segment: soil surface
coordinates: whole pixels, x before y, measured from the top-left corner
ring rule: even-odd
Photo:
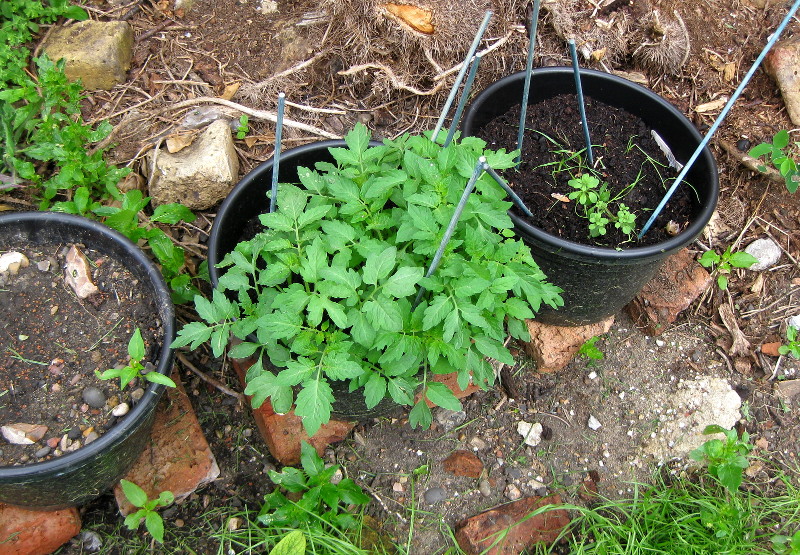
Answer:
[[[781,487],[773,478],[779,469],[798,480],[799,400],[780,397],[777,385],[798,378],[798,362],[761,346],[784,341],[787,319],[800,313],[800,205],[782,186],[742,167],[735,145],[742,151],[784,129],[793,129],[774,81],[759,70],[712,141],[721,187],[718,216],[691,249],[698,255],[709,248],[741,250],[757,238],[773,237],[783,250],[780,263],[764,271],[735,270],[726,291],[712,288],[692,304],[664,334],[655,339],[639,332],[623,313],[597,345],[606,356],[592,365],[580,358],[554,375],[540,374],[518,345],[517,362],[497,389],[477,394],[464,403],[464,415],[437,414],[437,426],[430,431],[411,430],[404,415],[361,424],[349,439],[325,453],[328,461],[337,462],[374,497],[369,510],[384,523],[384,530],[413,553],[443,553],[454,544],[448,532],[461,518],[521,495],[554,491],[576,503],[587,480],[606,496],[626,495],[633,479],[646,481],[660,460],[670,461],[671,422],[689,385],[720,378],[732,386],[742,402],[737,428],[750,432],[759,461],[747,473],[764,487]],[[241,87],[230,99],[246,110],[274,110],[277,91],[286,89],[291,105],[286,115],[337,135],[362,120],[380,137],[432,128],[457,70],[437,57],[439,50],[411,49],[407,43],[392,43],[389,33],[363,40],[375,26],[362,20],[370,9],[343,12],[364,33],[345,39],[325,12],[354,2],[197,0],[189,11],[175,10],[169,1],[125,3],[96,0],[84,3],[96,20],[127,19],[135,31],[134,59],[128,82],[110,91],[88,91],[83,114],[90,121],[110,120],[116,127],[111,160],[141,170],[142,156],[196,108],[214,103],[202,99],[223,94],[228,86]],[[721,109],[707,106],[731,94],[786,11],[782,3],[709,0],[698,3],[654,0],[634,3],[613,2],[614,10],[599,10],[590,2],[549,2],[540,21],[535,65],[569,65],[564,31],[587,33],[646,21],[645,15],[679,13],[691,46],[685,59],[679,45],[662,47],[679,65],[674,72],[639,55],[653,37],[627,27],[620,36],[640,43],[621,49],[616,41],[592,42],[582,64],[599,69],[625,71],[674,104],[704,133]],[[220,479],[164,512],[168,534],[162,553],[239,553],[242,549],[219,536],[244,526],[238,509],[257,509],[272,486],[266,473],[276,465],[254,427],[248,408],[183,368],[181,373],[222,472]],[[525,65],[526,43],[523,27],[527,2],[495,1],[503,22],[491,31],[481,48],[496,47],[484,56],[475,89]],[[128,545],[144,533],[124,530],[112,497],[108,494],[82,508],[84,532],[60,550],[64,554],[88,553],[99,537],[106,553],[146,552]],[[273,153],[274,125],[253,115],[248,137],[235,141],[243,175]],[[192,254],[192,268],[202,261],[214,210],[201,213],[197,222],[169,230]],[[240,391],[228,359],[214,359],[205,348],[185,355],[208,376]],[[458,477],[445,470],[443,461],[455,450],[471,450],[486,469],[481,478]],[[520,421],[543,424],[542,443],[530,448],[517,430]],[[289,127],[283,131],[286,148],[319,138]],[[428,74],[412,76],[400,70],[411,59]],[[3,195],[4,203],[25,207],[25,195]],[[553,10],[568,4],[577,25]],[[463,35],[458,50],[462,58],[471,37]],[[746,348],[733,349],[733,336],[746,339]],[[178,313],[185,322],[197,317],[184,307]],[[800,29],[794,21],[783,36],[796,36]],[[735,318],[722,321],[720,308],[732,310]],[[678,454],[671,464],[682,467],[686,457]]]
[[[690,186],[680,186],[654,223],[652,231],[639,240],[634,237],[677,176],[651,134],[652,130],[637,116],[589,97],[585,97],[585,110],[596,163],[594,168],[589,166],[580,114],[576,95],[558,95],[529,106],[520,166],[502,172],[533,215],[529,218],[516,206],[514,211],[534,226],[563,239],[609,247],[642,246],[661,242],[672,236],[666,230],[668,222],[673,222],[674,234],[687,227],[693,212]],[[569,196],[577,189],[569,183],[584,175],[595,176],[600,183],[592,190],[595,195],[605,186],[608,192],[608,212],[602,214],[609,221],[602,236],[590,237],[587,209]],[[505,114],[494,119],[475,133],[493,148],[516,149],[521,106],[516,105]],[[636,217],[634,233],[625,233],[615,225],[613,218],[623,203]]]
[[[3,349],[0,353],[0,421],[5,439],[0,450],[0,465],[4,466],[44,461],[75,450],[95,440],[122,419],[145,391],[136,379],[121,391],[118,380],[104,381],[96,377],[95,372],[128,365],[128,341],[137,328],[141,331],[147,351],[143,363],[156,362],[163,332],[153,301],[141,283],[119,262],[94,250],[80,247],[93,267],[91,279],[100,291],[81,300],[65,281],[65,257],[71,245],[54,244],[30,245],[0,245],[1,249],[24,253],[30,263],[15,274],[0,273],[0,317]],[[21,443],[11,443],[9,438],[15,436]]]

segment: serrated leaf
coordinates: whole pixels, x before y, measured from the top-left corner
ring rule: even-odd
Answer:
[[[423,429],[429,429],[432,422],[432,414],[430,409],[424,400],[420,400],[413,407],[409,414],[409,424],[412,428],[420,427]]]
[[[368,257],[364,266],[362,278],[365,284],[376,285],[378,281],[387,277],[395,267],[397,256],[397,249],[391,246],[378,253],[373,253]]]
[[[450,299],[447,295],[437,295],[432,301],[430,305],[424,310],[423,329],[428,330],[439,324],[441,322],[454,310]]]
[[[308,476],[316,476],[321,473],[325,466],[323,461],[317,452],[315,448],[305,441],[301,441],[301,465]]]
[[[164,538],[164,525],[162,517],[156,511],[150,511],[145,517],[145,527],[155,540],[163,544]]]
[[[403,328],[403,322],[402,315],[396,303],[390,301],[380,296],[378,300],[368,300],[364,305],[364,309],[368,322],[377,330],[384,330],[392,332],[400,332]]]
[[[426,398],[436,405],[451,411],[460,411],[462,408],[461,402],[457,399],[452,391],[445,385],[439,382],[431,381],[426,385]]]
[[[402,266],[397,269],[397,271],[382,284],[383,292],[396,298],[400,298],[412,295],[417,292],[419,280],[423,277],[424,269],[421,267],[416,267]]]
[[[159,222],[174,225],[181,221],[192,222],[196,219],[195,215],[190,209],[183,205],[178,203],[172,203],[168,204],[163,204],[156,207],[150,220],[154,222]]]
[[[368,380],[364,387],[364,394],[367,408],[372,409],[385,397],[387,389],[387,380],[379,374],[373,373]]]
[[[758,259],[754,256],[748,253],[744,252],[734,252],[730,257],[730,262],[732,266],[739,268],[748,268],[754,264],[759,263]]]
[[[500,342],[484,336],[474,337],[474,344],[478,351],[483,355],[501,362],[510,366],[514,364],[513,358],[508,350]]]
[[[196,349],[210,338],[213,328],[201,322],[192,322],[185,325],[178,331],[177,336],[170,346],[172,348],[177,348],[189,345],[192,350]]]
[[[399,169],[392,169],[380,173],[379,177],[375,177],[368,180],[362,188],[363,197],[368,200],[386,197],[390,194],[393,189],[407,180],[408,176],[405,172]]]
[[[304,428],[310,437],[313,437],[322,425],[330,421],[331,411],[332,405],[334,398],[332,391],[327,381],[320,379],[312,379],[303,383],[303,387],[297,395],[295,405],[295,414],[302,418]]]

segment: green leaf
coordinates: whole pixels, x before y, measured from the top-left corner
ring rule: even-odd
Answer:
[[[156,207],[150,219],[151,221],[175,225],[181,221],[192,222],[196,219],[195,215],[190,209],[183,205],[178,203],[161,204]]]
[[[144,375],[145,379],[150,382],[160,384],[169,387],[176,388],[177,384],[169,377],[156,371],[151,371]]]
[[[298,530],[293,530],[281,539],[272,549],[269,553],[269,555],[305,555],[306,551],[306,540],[304,534]]]
[[[391,332],[400,332],[403,328],[403,319],[397,303],[389,301],[384,297],[380,296],[376,299],[367,301],[363,306],[368,322],[377,330],[385,330]]]
[[[127,500],[136,507],[141,507],[148,501],[147,495],[141,487],[134,483],[124,479],[120,480],[120,485]]]
[[[214,329],[201,322],[192,322],[185,325],[178,331],[177,336],[170,346],[172,348],[177,348],[189,345],[193,351],[203,343],[209,340]]]
[[[426,386],[426,398],[436,405],[452,411],[460,411],[462,408],[461,402],[457,399],[452,391],[445,385],[439,382],[431,381]]]
[[[387,277],[395,267],[397,256],[397,249],[391,246],[378,253],[373,253],[367,259],[363,271],[363,280],[365,284],[376,285],[378,281]]]
[[[409,414],[409,423],[412,428],[420,427],[423,429],[428,429],[432,422],[432,414],[430,409],[424,400],[420,400],[413,407]]]
[[[441,322],[453,311],[453,308],[450,297],[446,295],[437,295],[428,307],[424,310],[423,327],[424,330],[428,330],[439,324]]]
[[[408,175],[403,171],[399,169],[392,169],[381,173],[378,177],[372,178],[365,183],[362,191],[365,199],[374,199],[386,197],[391,193],[394,188],[408,180]]]
[[[358,122],[351,131],[346,134],[344,138],[345,142],[351,150],[358,154],[361,154],[369,147],[370,133],[366,126],[362,123]]]
[[[418,289],[418,283],[423,276],[424,270],[422,267],[418,267],[400,266],[394,274],[385,281],[382,286],[385,293],[397,298],[407,297],[416,293]]]
[[[508,350],[502,344],[502,343],[485,336],[474,337],[474,344],[480,353],[488,357],[513,367],[514,362],[513,358]]]
[[[705,251],[698,261],[701,265],[705,267],[709,267],[720,262],[721,258],[714,250]]]
[[[237,344],[232,347],[228,350],[228,356],[235,359],[244,359],[249,357],[253,355],[259,348],[259,344],[245,341]]]
[[[319,429],[321,425],[330,421],[332,403],[334,399],[332,391],[327,381],[320,379],[312,379],[303,383],[303,387],[297,395],[295,410],[295,414],[302,418],[303,425],[305,430],[309,436],[313,436]]]
[[[736,252],[731,255],[729,260],[732,266],[739,268],[748,268],[754,264],[758,263],[758,259],[752,255],[748,253],[744,252]]]
[[[773,145],[780,149],[786,148],[789,144],[790,138],[787,130],[783,129],[775,134],[773,138]]]
[[[128,345],[128,353],[132,361],[141,361],[145,355],[145,348],[143,339],[139,328],[137,328],[130,339]]]
[[[164,526],[162,516],[154,511],[150,511],[145,517],[145,524],[146,528],[156,541],[163,544],[164,538]]]
[[[373,373],[365,385],[365,389],[364,394],[367,408],[372,409],[385,397],[387,389],[387,380],[379,374]]]
[[[305,441],[301,441],[301,465],[309,477],[316,476],[321,473],[325,466],[323,461],[318,454],[315,448]]]

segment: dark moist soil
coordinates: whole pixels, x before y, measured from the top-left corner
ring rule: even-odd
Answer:
[[[685,229],[693,215],[691,188],[683,186],[678,189],[648,233],[640,240],[629,237],[609,223],[605,237],[590,238],[587,219],[578,214],[583,210],[567,197],[574,189],[567,182],[585,171],[578,169],[554,173],[555,164],[570,156],[556,151],[578,152],[586,149],[576,95],[559,95],[530,106],[527,112],[521,164],[517,170],[505,170],[504,176],[533,213],[533,217],[527,219],[515,206],[514,211],[532,225],[558,237],[580,243],[609,247],[626,246],[641,246],[659,243],[671,237],[665,229],[670,220],[677,223],[680,229]],[[662,198],[677,173],[667,165],[666,158],[651,135],[651,130],[639,117],[586,96],[586,112],[597,170],[596,175],[602,183],[607,183],[613,199],[631,183],[638,183],[625,196],[610,206],[615,214],[620,201],[636,214],[636,231],[640,230]],[[510,151],[516,148],[520,106],[516,105],[509,112],[491,121],[476,134],[487,141],[492,149],[505,148]],[[570,160],[569,165],[574,167],[578,164]]]
[[[64,280],[65,255],[71,245],[56,244],[52,245],[0,245],[0,249],[23,252],[29,260],[29,265],[13,275],[7,272],[0,275],[0,427],[27,424],[35,426],[32,439],[41,438],[28,445],[11,444],[4,436],[0,441],[0,467],[44,461],[75,450],[96,439],[125,416],[123,402],[130,408],[140,399],[147,385],[134,380],[121,392],[118,379],[105,381],[98,379],[94,372],[127,365],[127,343],[137,327],[141,330],[147,351],[144,362],[156,362],[163,332],[157,309],[145,287],[118,262],[96,251],[79,246],[92,265],[92,281],[101,291],[82,301]]]

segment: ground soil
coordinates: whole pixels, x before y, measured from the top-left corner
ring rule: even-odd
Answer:
[[[708,248],[739,250],[757,238],[772,236],[785,252],[779,264],[764,272],[734,271],[727,291],[710,288],[658,339],[643,335],[620,313],[611,332],[597,343],[607,356],[591,367],[581,358],[554,375],[540,375],[521,349],[502,386],[464,402],[465,420],[454,429],[411,430],[402,411],[396,417],[363,423],[349,439],[325,453],[328,460],[338,462],[375,498],[369,509],[385,523],[386,531],[405,545],[415,515],[409,553],[443,553],[452,542],[445,531],[464,517],[507,500],[506,487],[513,484],[523,495],[553,491],[579,503],[582,484],[589,478],[603,495],[624,496],[633,480],[647,480],[657,460],[644,452],[683,381],[702,375],[726,378],[744,401],[739,426],[761,442],[756,453],[764,464],[751,472],[758,483],[769,484],[777,468],[798,479],[799,402],[778,397],[775,383],[798,377],[797,360],[765,354],[760,345],[785,339],[786,318],[799,314],[800,205],[782,186],[742,168],[734,150],[722,148],[720,139],[744,149],[792,126],[775,83],[759,70],[711,143],[720,171],[720,210],[712,228],[691,247],[698,254]],[[405,45],[373,52],[357,43],[330,44],[320,39],[327,26],[324,18],[310,24],[310,13],[321,10],[319,3],[279,0],[273,13],[261,8],[272,3],[237,0],[197,0],[189,11],[174,10],[168,1],[120,3],[95,0],[86,3],[95,19],[127,18],[135,30],[134,60],[127,83],[108,92],[89,92],[83,111],[89,121],[109,118],[116,127],[112,160],[139,169],[142,154],[181,121],[185,114],[236,83],[261,93],[231,97],[248,109],[273,110],[276,91],[286,88],[298,106],[289,108],[289,115],[337,134],[362,120],[380,137],[433,127],[450,84],[437,94],[417,95],[407,88],[392,89],[389,74],[372,66],[347,77],[337,72],[366,55],[403,60]],[[707,0],[697,3],[654,0],[645,6],[666,15],[678,10],[691,40],[691,52],[682,68],[673,73],[640,64],[627,55],[583,61],[594,68],[630,71],[683,112],[704,133],[720,111],[697,108],[732,93],[784,13],[785,5]],[[168,543],[160,552],[225,552],[230,546],[214,538],[219,531],[233,528],[230,509],[257,508],[271,487],[266,471],[276,466],[259,437],[245,406],[182,369],[191,397],[222,472],[220,479],[166,512]],[[143,534],[119,529],[121,520],[109,495],[81,508],[85,531],[101,533],[106,552],[115,552],[114,542]],[[271,155],[274,129],[270,122],[253,116],[248,140],[236,141],[243,174]],[[524,33],[488,54],[478,86],[525,66]],[[566,49],[552,13],[541,19],[536,65],[568,65]],[[485,464],[488,489],[475,479],[452,476],[441,463],[455,449],[470,449]],[[195,224],[173,229],[174,235],[195,254],[193,266],[201,261],[214,210],[202,213]],[[203,348],[187,356],[205,373],[230,387],[239,388],[228,361],[215,359]],[[516,427],[520,420],[541,422],[548,431],[539,447],[525,447]],[[719,317],[720,306],[734,308],[735,323],[750,344],[746,354],[731,354],[733,329]],[[572,2],[586,29],[594,25],[589,2]],[[317,139],[313,135],[286,129],[286,147]],[[64,547],[63,554],[88,553],[85,535]],[[586,426],[590,414],[603,426],[594,431]],[[197,317],[182,307],[178,315],[184,322]],[[638,2],[618,9],[634,15]],[[434,488],[443,488],[443,496],[424,496]],[[800,29],[792,22],[785,36],[796,35]],[[307,107],[343,112],[320,113]]]
[[[17,275],[1,274],[0,319],[3,323],[0,381],[0,423],[18,428],[19,424],[35,426],[31,444],[3,444],[0,454],[0,465],[12,465],[44,461],[75,450],[99,437],[127,414],[121,407],[115,417],[112,411],[122,403],[131,408],[144,392],[137,380],[121,391],[118,381],[104,381],[96,377],[95,372],[128,364],[128,341],[137,328],[141,330],[147,351],[143,363],[156,364],[163,334],[156,307],[147,290],[120,262],[90,248],[80,247],[93,266],[92,281],[100,291],[83,300],[64,282],[65,256],[71,245],[57,244],[22,245],[3,242],[0,249],[25,253],[30,265],[19,269]]]
[[[653,207],[657,206],[676,176],[651,134],[651,129],[637,116],[589,97],[585,98],[585,109],[597,170],[591,172],[585,153],[586,148],[576,95],[558,95],[530,106],[523,138],[522,161],[518,167],[504,171],[503,176],[508,180],[534,216],[528,217],[516,206],[513,210],[532,225],[560,238],[580,243],[609,247],[642,246],[662,242],[672,236],[666,231],[668,222],[673,222],[676,232],[687,227],[694,212],[690,186],[680,187],[654,223],[652,231],[639,240],[635,240],[635,233],[625,233],[611,222],[607,225],[605,234],[595,237],[590,236],[585,208],[568,197],[576,189],[568,183],[586,174],[595,176],[607,189],[611,200],[609,211],[614,215],[623,203],[636,217],[637,230],[643,225]],[[493,148],[505,148],[508,152],[516,148],[520,106],[516,105],[505,114],[497,117],[475,133]]]

